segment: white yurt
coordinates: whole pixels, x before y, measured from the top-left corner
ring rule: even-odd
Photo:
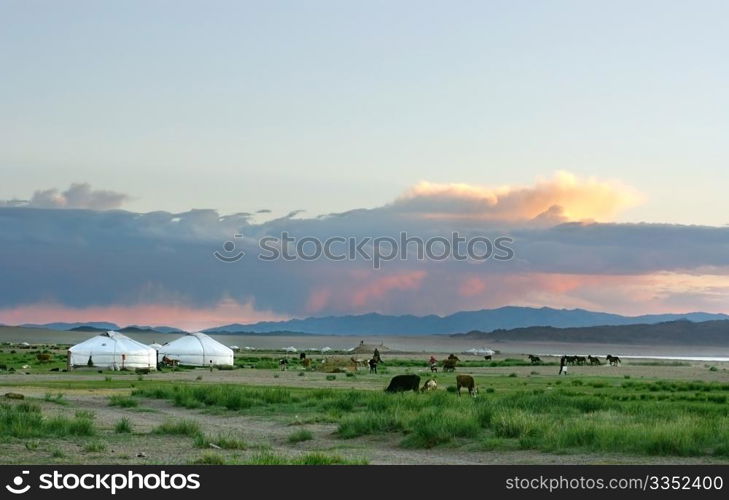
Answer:
[[[221,365],[232,366],[234,363],[234,354],[232,350],[205,334],[197,332],[198,333],[189,333],[179,338],[164,345],[156,352],[160,363],[163,357],[178,361],[180,365],[195,366],[200,366]]]
[[[157,353],[154,349],[115,331],[108,331],[71,347],[68,351],[68,365],[70,369],[76,366],[89,366],[90,359],[92,367],[113,369],[113,370],[142,368],[154,370],[157,364]]]

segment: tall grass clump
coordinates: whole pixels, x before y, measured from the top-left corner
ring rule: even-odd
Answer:
[[[109,406],[116,406],[124,408],[130,408],[139,406],[138,400],[134,398],[129,396],[119,395],[112,395],[109,399]]]
[[[287,441],[290,443],[297,443],[313,439],[313,434],[308,430],[302,429],[297,431],[296,431],[288,436]]]
[[[172,421],[171,420],[165,422],[153,430],[153,434],[181,435],[194,437],[201,433],[200,425],[197,421],[186,420]]]
[[[4,436],[22,438],[59,437],[78,436],[93,436],[96,431],[93,420],[89,418],[76,416],[70,418],[63,416],[57,416],[49,418],[43,416],[38,406],[26,403],[14,405],[0,404],[0,435]]]
[[[116,424],[114,429],[116,433],[132,433],[132,426],[131,422],[127,417],[123,417]]]

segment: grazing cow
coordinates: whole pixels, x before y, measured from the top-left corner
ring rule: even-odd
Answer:
[[[539,364],[542,362],[540,358],[540,357],[533,355],[529,354],[528,357],[531,363],[531,364],[536,365],[534,364]]]
[[[309,369],[311,365],[312,360],[310,358],[306,358],[301,361],[302,366],[306,369]]]
[[[305,352],[301,352],[299,356],[299,359],[302,360],[306,359],[306,354]]]
[[[612,366],[618,366],[621,362],[620,358],[617,356],[613,356],[609,354],[606,357],[607,362]]]
[[[36,355],[37,360],[40,362],[50,362],[52,358],[52,355],[47,353],[40,353]]]
[[[454,372],[457,364],[457,358],[455,359],[450,359],[450,358],[443,361],[443,371],[446,372]]]
[[[421,387],[421,392],[426,392],[433,391],[437,389],[437,384],[436,380],[432,379],[428,379],[424,384],[422,388]]]
[[[370,373],[377,373],[377,368],[378,362],[375,358],[371,359],[368,362],[370,369]]]
[[[601,363],[598,357],[594,357],[590,355],[588,355],[588,358],[590,365],[595,365],[600,366],[601,364]]]
[[[457,387],[457,393],[459,397],[461,388],[467,388],[470,396],[475,396],[477,391],[473,377],[469,375],[459,375],[456,377]]]
[[[587,363],[587,359],[583,356],[576,356],[575,358],[576,364],[581,366]]]
[[[287,369],[289,362],[287,358],[283,358],[279,360],[279,366],[281,371],[285,371]]]
[[[486,355],[485,354],[484,359],[489,361],[492,360],[492,355]]]
[[[392,378],[388,386],[384,391],[390,393],[410,391],[418,392],[420,385],[420,376],[413,374],[404,374],[402,375],[398,375]]]

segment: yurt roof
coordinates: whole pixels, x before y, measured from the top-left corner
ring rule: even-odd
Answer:
[[[232,350],[204,333],[196,332],[188,333],[181,337],[162,346],[161,350],[172,353],[191,353],[204,352],[210,354],[230,354]]]
[[[111,350],[119,352],[124,352],[147,351],[149,347],[118,332],[112,331],[107,331],[73,346],[69,349],[72,351],[82,351],[87,349],[102,350]]]

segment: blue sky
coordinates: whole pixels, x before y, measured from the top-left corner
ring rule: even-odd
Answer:
[[[569,2],[561,1],[455,2],[121,2],[4,0],[0,5],[0,166],[4,174],[0,198],[27,198],[37,189],[62,188],[79,181],[131,195],[126,208],[137,211],[213,208],[228,213],[268,208],[280,213],[303,208],[310,215],[385,204],[420,180],[495,186],[531,183],[562,169],[580,176],[619,180],[644,194],[644,202],[619,214],[619,220],[721,225],[729,222],[725,186],[729,178],[729,72],[726,57],[729,8],[725,2]]]
[[[166,323],[191,328],[267,319],[368,312],[428,314],[511,305],[575,307],[631,314],[700,310],[729,313],[729,196],[729,64],[729,4],[722,1],[483,1],[479,2],[377,1],[299,1],[293,2],[0,0],[0,277],[0,323],[107,320],[122,323]],[[261,263],[252,258],[230,267],[211,256],[235,233],[245,234],[240,246],[253,252],[257,239],[282,232],[319,237],[409,234],[430,237],[454,232],[514,236],[516,259],[501,266],[399,260],[375,271],[367,262]],[[265,209],[271,213],[220,217]]]

